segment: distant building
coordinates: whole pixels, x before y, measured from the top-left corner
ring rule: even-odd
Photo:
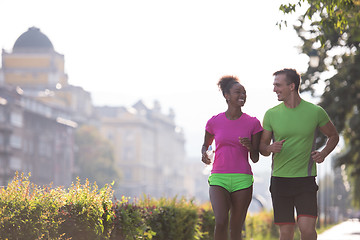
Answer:
[[[69,186],[71,183],[71,177],[73,165],[74,131],[76,123],[66,119],[68,113],[58,109],[52,108],[36,100],[22,95],[20,88],[15,88],[0,86],[0,185],[6,185],[9,180],[13,177],[16,171],[32,174],[31,180],[35,183],[41,185],[48,185],[51,181],[55,185]]]
[[[3,78],[2,80],[4,84],[19,86],[24,89],[29,89],[30,91],[39,90],[41,91],[49,88],[54,89],[57,87],[68,85],[68,77],[64,72],[64,56],[56,52],[51,42],[46,35],[45,35],[37,28],[31,27],[17,39],[13,47],[13,51],[9,53],[3,50],[2,57],[2,64]]]
[[[42,33],[37,27],[31,27],[16,40],[11,53],[2,49],[2,67],[0,70],[0,85],[12,86],[21,88],[26,96],[30,96],[51,106],[65,109],[71,113],[72,119],[81,122],[86,122],[92,114],[92,102],[90,93],[85,91],[80,87],[68,84],[68,76],[64,70],[64,55],[57,53],[54,49],[53,45],[47,36]]]
[[[68,77],[64,70],[64,56],[56,52],[50,40],[37,28],[31,27],[16,40],[11,53],[2,49],[2,67],[0,71],[0,175],[0,185],[6,185],[7,181],[13,177],[15,171],[32,173],[31,180],[38,184],[48,184],[52,182],[56,185],[69,186],[72,180],[74,156],[74,131],[78,123],[85,122],[92,113],[91,94],[78,87],[68,84]]]
[[[122,178],[119,183],[119,188],[115,190],[118,195],[133,196],[140,196],[146,193],[152,197],[164,197],[185,196],[188,190],[185,184],[184,164],[185,156],[185,142],[184,135],[181,128],[176,125],[174,121],[174,114],[172,110],[167,114],[162,114],[159,102],[155,102],[153,107],[149,107],[140,100],[130,108],[120,107],[96,107],[96,111],[101,121],[101,131],[106,138],[113,143],[115,161],[122,173]]]

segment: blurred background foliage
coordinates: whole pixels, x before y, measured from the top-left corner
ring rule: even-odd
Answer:
[[[300,52],[306,54],[310,57],[317,56],[319,61],[318,64],[311,66],[310,63],[307,70],[302,76],[301,92],[309,92],[314,96],[320,99],[319,104],[327,111],[343,140],[341,153],[335,156],[336,162],[335,167],[344,166],[352,187],[352,198],[354,207],[360,207],[360,192],[356,190],[355,186],[359,186],[360,182],[360,117],[359,113],[360,105],[360,30],[359,26],[360,20],[360,0],[334,0],[330,1],[320,0],[300,0],[295,3],[283,4],[279,7],[286,15],[306,10],[300,15],[298,23],[294,25],[295,30],[302,41],[303,45],[299,46]],[[325,140],[323,137],[318,139],[318,146],[322,146]],[[286,20],[282,20],[278,23],[280,27],[287,24]]]

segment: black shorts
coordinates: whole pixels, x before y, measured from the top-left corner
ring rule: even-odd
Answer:
[[[271,177],[271,181],[270,190],[272,199],[274,215],[274,220],[275,224],[295,224],[294,210],[296,208],[297,218],[304,216],[317,218],[317,195],[318,187],[314,177],[288,178],[276,177]]]

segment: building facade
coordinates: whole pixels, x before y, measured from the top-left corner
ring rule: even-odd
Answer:
[[[139,101],[129,108],[121,107],[96,107],[96,111],[101,120],[101,131],[106,138],[113,143],[115,163],[122,173],[122,177],[116,190],[116,195],[121,195],[137,197],[147,194],[153,197],[169,197],[182,196],[186,195],[188,189],[185,183],[184,172],[185,168],[179,167],[184,163],[185,157],[185,141],[182,129],[175,124],[174,119],[174,113],[170,110],[169,114],[165,114],[161,112],[160,104],[156,101],[153,107],[149,107],[141,101]]]
[[[17,88],[5,86],[0,86],[0,185],[4,186],[14,176],[16,171],[26,173],[31,173],[31,181],[39,185],[47,185],[52,183],[57,186],[70,186],[73,166],[74,131],[76,127],[76,123],[70,120],[66,120],[68,113],[58,109],[52,108],[36,100],[22,95],[22,92]]]
[[[31,27],[15,41],[12,51],[2,50],[2,66],[0,70],[0,179],[0,185],[6,185],[16,171],[27,173],[31,172],[31,179],[34,183],[42,185],[52,183],[57,186],[70,186],[74,167],[74,134],[78,122],[85,121],[92,113],[91,94],[78,87],[68,84],[68,77],[64,70],[64,56],[56,52],[50,40],[37,28]]]
[[[29,89],[29,91],[44,90],[44,89],[60,87],[68,84],[68,78],[64,71],[64,56],[56,52],[50,40],[37,28],[31,27],[18,38],[15,43],[11,52],[6,52],[3,48],[2,57],[2,70],[3,78],[1,79],[3,84],[18,86],[24,89]]]
[[[0,85],[20,87],[25,95],[31,97],[48,105],[53,107],[65,109],[71,113],[72,119],[78,122],[86,122],[88,118],[92,116],[93,107],[90,93],[86,91],[81,87],[72,85],[68,83],[68,76],[65,72],[64,67],[65,64],[64,55],[56,52],[49,38],[36,27],[32,27],[18,37],[14,45],[12,51],[8,51],[2,50],[2,67],[0,70]]]

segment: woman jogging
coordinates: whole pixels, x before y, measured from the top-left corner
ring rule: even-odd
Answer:
[[[211,202],[215,217],[215,221],[214,240],[221,240],[228,239],[228,229],[230,229],[230,234],[231,240],[237,240],[242,239],[241,233],[245,220],[248,208],[252,198],[253,174],[249,162],[248,155],[255,164],[259,159],[259,145],[261,134],[263,129],[258,119],[250,116],[242,112],[242,108],[246,101],[246,92],[244,86],[240,84],[239,79],[234,76],[224,76],[218,81],[218,86],[226,100],[228,107],[226,111],[214,116],[207,122],[206,127],[204,141],[202,148],[202,160],[206,165],[211,164],[211,161],[206,152],[208,148],[215,139],[215,156],[211,173],[208,180],[209,184],[209,193]],[[229,221],[229,212],[230,214],[230,224]]]

